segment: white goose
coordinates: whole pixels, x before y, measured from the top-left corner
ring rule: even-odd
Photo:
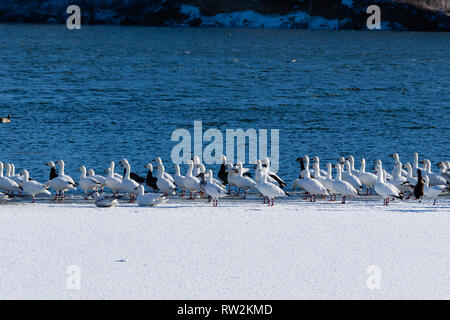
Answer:
[[[33,196],[32,197],[32,203],[36,202],[35,201],[35,196],[39,194],[44,194],[51,195],[51,193],[48,189],[48,187],[34,180],[29,181],[29,173],[25,168],[22,172],[22,174],[24,178],[23,184],[23,188],[24,194]]]
[[[358,176],[359,170],[355,169],[355,161],[353,156],[351,155],[345,160],[347,160],[351,163],[350,164],[352,171],[353,175],[357,176],[359,178]]]
[[[106,177],[105,177],[101,175],[96,174],[94,170],[93,169],[89,169],[87,175],[88,177],[92,177],[96,180],[101,184],[101,188],[103,188],[106,184]]]
[[[181,194],[180,197],[183,197],[185,194],[185,189],[184,182],[185,178],[184,176],[180,174],[180,168],[178,164],[176,164],[174,165],[175,171],[175,175],[173,176],[175,183],[176,186],[181,190]]]
[[[76,185],[75,181],[68,175],[65,174],[65,162],[63,160],[59,160],[55,163],[60,166],[60,168],[58,176],[66,178],[68,181]]]
[[[416,177],[417,177],[417,170],[421,170],[423,173],[424,168],[419,166],[418,153],[414,153],[413,170],[413,176]]]
[[[121,183],[121,190],[124,191],[130,195],[130,203],[135,201],[136,195],[136,188],[140,185],[136,181],[130,178],[131,167],[129,163],[126,159],[124,159],[119,162],[125,169],[125,175]]]
[[[111,161],[110,166],[111,167],[106,169],[107,175],[106,181],[105,184],[114,194],[117,194],[121,189],[122,178],[118,177],[114,172],[115,165],[113,161]]]
[[[336,192],[342,196],[342,204],[345,204],[346,197],[349,196],[358,196],[358,192],[357,191],[349,182],[342,180],[342,168],[340,164],[336,164],[335,167],[337,172],[336,177],[334,181],[333,187]]]
[[[395,153],[390,155],[395,161],[395,163],[396,163],[400,162],[399,155],[398,153]],[[407,175],[407,171],[406,171],[402,169],[401,168],[400,174],[401,176],[405,176]],[[394,171],[395,170],[396,170],[394,166],[393,173]],[[394,176],[394,173],[391,174]]]
[[[172,183],[176,183],[175,182],[174,178],[169,174],[170,173],[164,172],[164,176],[165,178],[170,180]],[[153,161],[157,163],[157,170],[158,168],[158,167],[163,165],[162,161],[160,157],[158,157],[153,160]]]
[[[329,192],[330,194],[330,201],[336,201],[336,195],[338,192],[334,187],[335,181],[336,180],[332,178],[332,167],[331,163],[327,163],[327,176],[321,181],[322,183]],[[334,194],[334,198],[333,200],[333,196]]]
[[[287,186],[287,184],[276,174],[270,170],[270,159],[266,157],[267,158],[262,159],[261,163],[262,163],[263,168],[265,168],[268,176],[267,178],[269,182],[275,183],[281,188],[283,188]]]
[[[366,162],[364,158],[362,158],[361,161],[361,167],[357,175],[363,186],[365,186],[367,190],[367,196],[369,193],[369,188],[370,190],[370,194],[373,194],[373,187],[376,183],[378,177],[374,174],[369,172],[366,172]]]
[[[16,182],[19,186],[21,188],[24,180],[22,175],[15,174],[15,166],[12,162],[11,164],[8,164],[7,173],[7,177]]]
[[[305,166],[305,175],[304,179],[299,179],[299,187],[305,190],[311,196],[310,201],[316,201],[316,196],[319,195],[325,195],[325,196],[329,194],[326,188],[325,187],[319,180],[313,179],[311,177],[309,169],[309,165],[310,161],[308,156],[306,155],[304,156]],[[308,196],[307,194],[306,198],[307,200]]]
[[[213,206],[217,207],[218,205],[218,199],[226,196],[227,194],[227,190],[219,185],[213,181],[213,174],[211,169],[210,168],[205,176],[206,180],[206,184],[204,188],[206,195],[208,195],[213,201]]]
[[[139,206],[157,206],[167,201],[167,196],[163,194],[159,193],[145,193],[144,185],[140,185],[136,188],[137,196],[136,200]]]
[[[384,200],[384,205],[388,205],[389,203],[389,197],[394,197],[402,199],[404,197],[403,196],[395,186],[389,183],[386,183],[385,180],[382,167],[381,168],[378,164],[376,167],[377,177],[377,182],[374,187],[375,192]]]
[[[7,193],[11,193],[12,196],[14,192],[20,192],[21,190],[19,185],[13,180],[7,177],[4,177],[3,174],[4,165],[1,161],[0,164],[0,190],[6,191]]]
[[[274,199],[277,197],[283,197],[287,196],[286,194],[281,188],[274,184],[267,181],[268,174],[267,173],[262,167],[259,163],[257,166],[256,171],[259,176],[258,182],[256,183],[256,187],[259,192],[263,195],[264,199],[264,204],[266,196],[268,199],[267,203],[270,207],[274,205]]]
[[[342,180],[349,182],[356,190],[360,190],[362,188],[362,184],[360,180],[357,176],[353,175],[353,173],[350,162],[349,160],[345,160],[344,163],[347,170],[341,174]]]
[[[84,192],[85,196],[85,200],[89,199],[88,198],[88,191],[95,190],[101,188],[101,183],[93,177],[89,176],[86,176],[86,168],[85,166],[81,166],[78,170],[82,172],[81,173],[79,181],[79,185],[82,189]]]
[[[424,160],[425,167],[423,172],[424,176],[428,176],[429,178],[429,180],[430,186],[439,185],[446,185],[447,181],[442,177],[438,174],[431,171],[431,161],[427,159]]]
[[[389,182],[401,190],[409,190],[410,188],[404,184],[407,180],[407,178],[401,175],[402,162],[396,161],[392,172],[393,178]]]
[[[438,163],[439,169],[440,167],[439,176],[440,176],[446,180],[447,184],[450,184],[450,174],[448,172],[447,163],[444,161],[442,161]]]
[[[445,191],[450,191],[450,186],[444,185],[438,185],[430,186],[429,183],[430,181],[429,176],[424,176],[425,183],[424,190],[424,197],[431,198],[435,199],[433,205],[436,205],[437,197],[442,193]]]
[[[60,176],[58,176],[46,182],[45,186],[49,187],[55,190],[56,192],[54,200],[57,200],[58,194],[60,195],[60,200],[62,200],[63,196],[63,192],[69,190],[76,190],[77,186],[64,177]]]
[[[195,198],[195,193],[199,191],[200,191],[200,180],[196,177],[193,176],[192,173],[194,165],[192,160],[188,160],[188,168],[187,172],[185,176],[184,185],[186,189],[190,192],[190,199],[191,199]],[[194,198],[193,196],[194,193]]]
[[[244,189],[244,199],[246,199],[246,195],[248,191],[248,190],[256,188],[256,182],[252,179],[248,177],[243,175],[244,171],[243,170],[243,166],[241,162],[237,162],[236,166],[237,168],[237,175],[232,175],[231,179],[233,183],[238,189],[238,196],[239,194],[240,189]]]
[[[165,173],[165,168],[163,164],[159,163],[157,168],[158,172],[156,186],[157,184],[157,188],[167,195],[171,194],[175,194],[176,186],[172,180],[168,178],[168,177]]]
[[[407,170],[407,182],[414,186],[417,184],[417,178],[413,176],[413,171],[412,166],[409,162],[405,164],[405,166]]]

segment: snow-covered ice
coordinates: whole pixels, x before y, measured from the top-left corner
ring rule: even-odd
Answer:
[[[161,207],[146,208],[126,203],[114,208],[96,208],[92,202],[79,199],[57,203],[40,198],[34,206],[26,200],[14,200],[0,206],[0,298],[5,299],[290,299],[340,299],[429,298],[450,299],[450,200],[448,196],[440,197],[436,207],[430,202],[395,201],[385,208],[379,198],[349,201],[345,205],[323,201],[310,203],[297,196],[277,201],[274,207],[267,207],[255,196],[248,200],[226,198],[220,201],[218,208],[214,208],[204,200],[190,201],[174,197]],[[78,266],[80,273],[80,289],[68,289],[68,266]],[[379,272],[380,289],[368,289],[367,280],[374,275],[367,268],[374,265]]]

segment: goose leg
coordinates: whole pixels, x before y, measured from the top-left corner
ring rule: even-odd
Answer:
[[[436,202],[437,198],[435,198],[434,201],[433,205],[436,205]]]
[[[272,198],[271,206],[274,206],[274,198]]]
[[[342,196],[342,202],[340,203],[345,204],[345,202],[346,196]]]
[[[35,203],[35,196],[33,194],[32,199],[32,203]]]

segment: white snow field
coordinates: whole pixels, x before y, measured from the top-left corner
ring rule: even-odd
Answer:
[[[435,207],[429,199],[423,202],[397,200],[384,208],[381,199],[363,197],[363,200],[350,200],[344,205],[321,200],[311,204],[296,196],[275,202],[274,208],[263,205],[258,197],[254,195],[248,201],[228,198],[220,200],[218,208],[214,208],[204,200],[189,201],[175,197],[160,207],[146,208],[124,202],[116,208],[96,208],[91,201],[76,199],[54,202],[39,197],[36,204],[28,203],[29,199],[12,200],[0,206],[0,299],[390,299],[450,299],[450,197],[440,197]]]

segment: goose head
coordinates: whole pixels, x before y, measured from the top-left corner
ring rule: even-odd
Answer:
[[[94,176],[95,175],[95,171],[93,169],[89,169],[88,171],[88,175],[90,176]]]
[[[343,165],[344,164],[346,159],[342,156],[340,156],[338,160],[339,164]],[[342,170],[342,165],[341,168]]]
[[[28,170],[24,169],[21,171],[21,173],[23,176],[23,181],[28,181],[29,177],[29,173]]]
[[[223,164],[226,164],[227,160],[226,156],[224,155],[222,155],[218,158],[223,161]]]
[[[192,160],[194,164],[199,164],[201,163],[200,160],[199,156],[195,155],[191,160]]]
[[[146,168],[151,172],[153,172],[153,165],[151,163],[147,163],[144,167]]]

